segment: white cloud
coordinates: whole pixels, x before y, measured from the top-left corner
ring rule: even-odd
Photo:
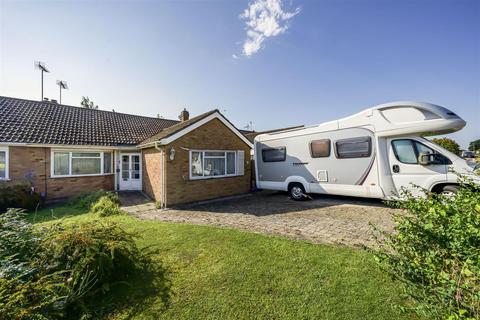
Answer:
[[[243,55],[248,57],[259,51],[263,47],[263,43],[267,38],[277,36],[284,33],[288,28],[288,21],[300,12],[300,7],[291,12],[284,11],[282,7],[282,0],[256,0],[248,4],[248,8],[240,15],[240,19],[245,20],[246,26],[247,36],[243,44],[242,53]]]

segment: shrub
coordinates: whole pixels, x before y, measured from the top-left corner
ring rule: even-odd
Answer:
[[[0,318],[15,319],[49,319],[76,318],[93,313],[99,314],[108,307],[100,303],[107,293],[129,284],[135,276],[156,272],[160,265],[152,263],[152,252],[139,249],[135,241],[137,235],[127,232],[117,224],[100,220],[66,226],[58,224],[40,229],[34,227],[23,219],[24,214],[19,210],[10,210],[0,217]]]
[[[107,216],[117,215],[122,213],[118,203],[112,200],[112,198],[107,196],[102,196],[100,199],[91,206],[91,211],[98,214],[102,217]]]
[[[24,220],[25,213],[19,209],[10,209],[4,214],[0,216],[0,314],[3,319],[48,319],[44,315],[58,314],[61,310],[61,302],[64,298],[68,290],[64,285],[60,274],[43,275],[43,267],[35,264],[35,262],[42,247],[42,235]]]
[[[464,179],[456,196],[449,198],[441,195],[431,194],[424,190],[426,198],[413,198],[410,193],[404,191],[400,199],[388,202],[392,206],[406,210],[396,217],[396,229],[394,233],[381,232],[381,236],[385,240],[379,242],[380,247],[374,254],[388,273],[402,283],[406,295],[414,301],[413,309],[419,314],[435,319],[480,319],[480,187],[469,181]]]
[[[28,183],[8,184],[4,182],[0,182],[0,213],[5,211],[9,208],[21,208],[29,210],[33,210],[38,206],[42,204],[42,200],[39,194],[33,191],[31,185]]]
[[[67,205],[79,208],[90,210],[93,205],[103,197],[107,197],[115,203],[119,204],[119,199],[117,194],[113,192],[102,190],[97,190],[99,191],[83,193],[73,198],[68,201]]]
[[[60,225],[53,226],[42,245],[44,249],[39,260],[41,264],[46,266],[48,275],[67,269],[65,277],[71,292],[68,302],[72,308],[82,308],[90,302],[107,292],[117,285],[125,284],[142,266],[149,259],[136,245],[135,241],[136,235],[123,230],[119,225],[111,222],[107,223],[98,220],[80,224],[64,228]]]

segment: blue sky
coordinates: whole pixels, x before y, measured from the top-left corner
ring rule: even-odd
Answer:
[[[252,120],[256,130],[303,124],[315,124],[349,115],[370,106],[394,100],[415,100],[431,102],[450,108],[469,122],[465,129],[452,135],[463,146],[480,137],[479,115],[480,109],[480,1],[409,0],[395,1],[340,0],[318,1],[287,0],[282,2],[282,13],[291,13],[277,27],[278,34],[265,38],[258,50],[245,55],[243,47],[247,38],[247,17],[241,15],[249,6],[249,1],[115,2],[12,2],[0,0],[0,94],[36,100],[40,98],[40,74],[32,67],[35,60],[44,61],[51,72],[45,76],[45,97],[58,98],[57,78],[66,80],[71,88],[63,94],[63,104],[79,105],[81,96],[89,96],[103,109],[152,116],[158,114],[174,119],[185,106],[193,116],[217,107],[240,129]]]

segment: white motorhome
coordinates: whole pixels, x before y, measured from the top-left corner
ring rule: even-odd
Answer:
[[[467,123],[450,110],[433,104],[407,101],[382,104],[365,110],[352,116],[318,125],[291,130],[258,135],[254,144],[256,180],[258,189],[287,190],[293,199],[298,200],[302,199],[304,193],[317,193],[387,199],[398,194],[403,187],[418,193],[418,189],[411,187],[414,184],[435,192],[451,195],[458,191],[457,173],[474,175],[474,165],[426,139],[420,136],[445,134],[461,130]]]

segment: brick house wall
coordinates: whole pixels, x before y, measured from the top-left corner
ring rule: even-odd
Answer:
[[[172,147],[176,150],[174,160],[167,159],[166,163],[167,175],[167,206],[171,205],[191,202],[245,193],[249,192],[251,187],[251,174],[250,147],[244,142],[233,132],[229,129],[218,119],[214,119],[197,128],[166,146],[168,151]],[[189,178],[189,153],[188,149],[207,150],[243,150],[245,155],[244,164],[244,175],[232,177],[191,180]]]
[[[149,196],[149,197],[158,201],[162,198],[162,192],[161,169],[162,171],[161,162],[161,152],[153,147],[151,148],[147,148],[142,150],[142,185],[143,192]]]
[[[22,181],[31,180],[37,192],[45,192],[45,181],[47,194],[48,199],[52,199],[70,197],[85,192],[93,191],[101,189],[108,190],[114,190],[114,174],[98,176],[70,177],[50,178],[50,162],[51,148],[39,147],[31,147],[9,146],[9,175],[10,181],[6,183],[17,183]]]

